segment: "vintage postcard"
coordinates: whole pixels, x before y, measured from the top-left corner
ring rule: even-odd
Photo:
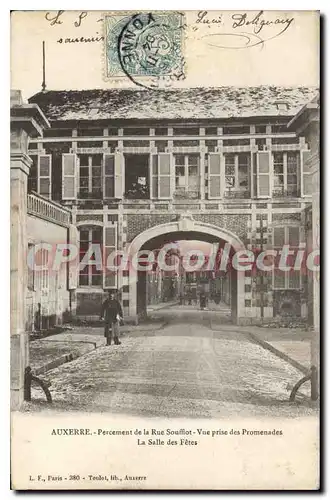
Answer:
[[[13,11],[11,19],[11,488],[21,490],[314,490],[320,487],[319,456],[319,236],[319,12],[315,11],[141,11]]]

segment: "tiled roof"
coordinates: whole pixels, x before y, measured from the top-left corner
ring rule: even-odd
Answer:
[[[260,116],[292,116],[298,112],[300,108],[308,102],[315,96],[317,89],[306,87],[288,87],[261,86],[240,88],[236,87],[200,88],[161,90],[140,90],[126,89],[54,91],[40,92],[29,99],[29,103],[37,103],[51,121],[60,120],[132,119],[203,119]]]

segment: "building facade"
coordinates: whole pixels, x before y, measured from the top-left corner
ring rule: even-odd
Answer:
[[[312,202],[311,173],[307,166],[311,153],[309,144],[304,135],[287,127],[300,108],[314,97],[316,89],[267,87],[241,88],[224,87],[217,89],[181,89],[161,91],[111,90],[76,91],[47,91],[36,94],[28,101],[39,106],[51,124],[42,137],[30,139],[29,154],[32,160],[27,189],[33,196],[42,198],[70,213],[71,232],[67,240],[78,244],[81,259],[91,244],[102,245],[105,259],[112,251],[128,248],[131,257],[138,251],[158,248],[166,242],[189,239],[205,241],[223,246],[229,242],[233,251],[281,248],[285,243],[296,249],[306,241],[306,217]],[[284,272],[232,271],[226,287],[226,301],[231,304],[233,320],[239,324],[249,324],[289,315],[306,318],[308,313],[307,276],[299,271]],[[82,270],[77,266],[69,272],[68,297],[69,309],[72,314],[92,316],[98,315],[105,290],[117,289],[127,317],[136,318],[144,314],[147,306],[146,291],[148,278],[131,267],[118,272],[109,272],[90,263]]]

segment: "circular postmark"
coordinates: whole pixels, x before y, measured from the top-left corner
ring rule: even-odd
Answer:
[[[161,88],[169,86],[174,81],[185,79],[184,68],[183,45],[183,32],[182,13],[159,13],[155,14],[149,13],[141,13],[133,16],[126,22],[119,34],[117,46],[119,63],[124,74],[137,85],[149,88]]]

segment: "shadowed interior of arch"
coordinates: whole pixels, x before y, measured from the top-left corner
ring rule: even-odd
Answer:
[[[237,312],[237,272],[229,266],[223,271],[219,270],[219,254],[228,242],[213,235],[196,231],[174,231],[157,236],[146,241],[140,248],[141,256],[143,251],[153,252],[155,263],[150,270],[138,270],[137,291],[137,314],[140,320],[148,317],[148,306],[158,302],[176,303],[180,310],[173,308],[173,314],[179,322],[185,309],[209,311],[216,311],[219,315],[224,313],[229,320],[228,311],[230,311],[230,320],[235,323]],[[160,269],[162,261],[174,269],[172,270]],[[229,263],[234,252],[234,248],[230,245],[228,256]],[[162,251],[164,257],[158,257]]]

